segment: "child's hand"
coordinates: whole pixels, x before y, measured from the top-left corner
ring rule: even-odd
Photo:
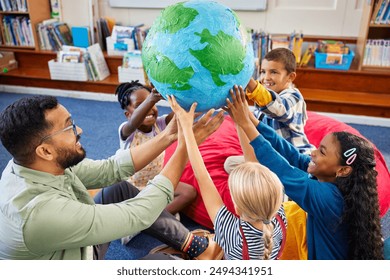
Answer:
[[[197,103],[193,103],[191,106],[190,110],[187,112],[178,104],[174,96],[173,95],[169,96],[168,94],[168,101],[172,110],[175,114],[182,128],[191,127],[193,126],[193,122],[195,117],[194,113],[197,105]]]
[[[169,123],[163,131],[165,132],[163,133],[167,133],[168,136],[171,137],[172,141],[175,141],[177,139],[178,135],[178,128],[176,120],[176,116],[173,116],[172,120]]]
[[[244,90],[243,90],[241,86],[240,87],[234,86],[234,88],[230,90],[230,96],[231,94],[232,103],[227,97],[227,106],[224,107],[224,110],[226,110],[237,125],[242,126],[246,124],[251,121],[250,120],[249,115],[250,113]]]
[[[200,119],[196,121],[193,127],[194,134],[198,145],[200,145],[209,136],[218,129],[223,122],[224,118],[224,111],[220,110],[217,114],[213,116],[213,114],[215,110],[211,108],[208,112],[203,115]]]
[[[162,99],[163,99],[162,95],[154,88],[153,88],[149,96],[149,100],[152,102],[156,103]]]

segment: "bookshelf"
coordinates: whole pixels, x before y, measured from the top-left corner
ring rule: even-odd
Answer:
[[[9,51],[15,49],[39,50],[39,39],[37,35],[36,28],[37,24],[42,21],[50,18],[50,6],[48,0],[26,0],[27,6],[26,12],[20,7],[18,11],[11,11],[7,10],[3,11],[0,11],[0,34],[1,38],[0,51],[6,48]],[[6,24],[6,20],[10,18],[26,18],[29,22],[31,26],[32,35],[33,39],[33,44],[25,46],[21,45],[20,42],[15,45],[7,45],[5,42],[6,36],[5,32]],[[10,2],[12,1],[4,0]]]
[[[387,20],[387,23],[375,23],[375,19],[381,5],[383,3],[390,5],[390,1],[382,0],[372,0],[370,1],[364,1],[362,19],[356,48],[356,52],[358,56],[359,64],[359,70],[376,71],[390,71],[390,64],[384,62],[390,60],[381,59],[378,55],[374,55],[374,53],[378,54],[383,46],[379,46],[380,42],[385,40],[390,41],[390,25]],[[376,51],[372,48],[377,44],[378,44]],[[390,50],[390,46],[386,49]]]

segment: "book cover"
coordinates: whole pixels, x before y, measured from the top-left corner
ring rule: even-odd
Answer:
[[[389,18],[390,14],[390,0],[387,0],[387,4],[384,11],[380,21],[380,24],[386,24]]]
[[[378,2],[379,8],[379,9],[375,17],[375,19],[374,23],[376,24],[380,24],[380,20],[383,12],[385,8],[387,1],[385,0],[380,0],[379,4]]]
[[[52,23],[55,32],[58,36],[59,39],[62,43],[62,45],[73,45],[73,40],[71,32],[69,27],[67,24],[67,23],[62,22]]]
[[[109,70],[102,51],[99,44],[97,43],[93,45],[88,47],[87,50],[89,54],[92,64],[96,71],[98,80],[103,80],[109,76],[110,74]]]
[[[71,28],[71,32],[73,37],[73,44],[74,46],[86,48],[90,46],[91,44],[89,32],[89,27],[81,26],[74,26]]]

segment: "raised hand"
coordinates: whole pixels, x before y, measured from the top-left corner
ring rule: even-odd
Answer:
[[[198,145],[202,143],[205,139],[218,129],[224,120],[223,111],[221,111],[213,117],[214,109],[211,109],[198,120],[194,124],[194,117],[196,117],[200,114],[194,112],[197,105],[192,105],[189,112],[186,112],[177,102],[174,96],[168,96],[168,101],[178,120],[178,121],[182,127],[192,127],[195,137],[196,141]]]
[[[168,94],[168,101],[170,105],[172,110],[175,114],[177,118],[178,121],[182,127],[192,127],[193,125],[194,120],[195,116],[195,111],[197,104],[198,103],[193,103],[191,106],[190,110],[187,112],[178,104],[174,96],[173,95],[169,96]]]
[[[177,139],[178,128],[176,120],[176,116],[173,117],[173,118],[166,127],[163,131],[167,136],[168,137],[174,141]]]
[[[161,100],[163,99],[162,95],[158,92],[156,88],[153,88],[151,91],[151,92],[149,96],[150,101],[154,102],[155,103],[156,103]]]
[[[226,106],[222,109],[226,110],[237,125],[242,126],[249,123],[250,121],[250,113],[245,93],[242,87],[240,86],[235,85],[230,91],[230,95],[232,100],[231,102],[227,97],[226,103],[227,101],[227,106]]]

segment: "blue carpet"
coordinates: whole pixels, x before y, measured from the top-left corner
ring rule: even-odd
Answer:
[[[99,159],[106,158],[114,154],[119,146],[117,127],[125,120],[122,110],[117,102],[105,102],[70,98],[62,97],[58,97],[59,102],[66,107],[73,117],[77,125],[83,129],[83,133],[80,140],[87,152],[87,156],[92,159]],[[106,259],[138,259],[144,256],[154,247],[161,244],[159,241],[145,234],[141,233],[130,241],[128,245],[124,246],[117,240],[111,243]],[[375,144],[385,157],[388,168],[390,165],[390,145],[388,139],[390,135],[390,128],[376,126],[372,126],[349,124]],[[14,101],[28,95],[22,94],[0,93],[0,110],[2,110]],[[7,163],[11,159],[10,155],[1,144],[0,147],[0,173],[4,169]],[[201,227],[186,216],[182,215],[182,223],[191,230]],[[159,115],[164,114],[170,111],[169,108],[159,106]],[[389,238],[387,241],[387,250],[390,250]]]

